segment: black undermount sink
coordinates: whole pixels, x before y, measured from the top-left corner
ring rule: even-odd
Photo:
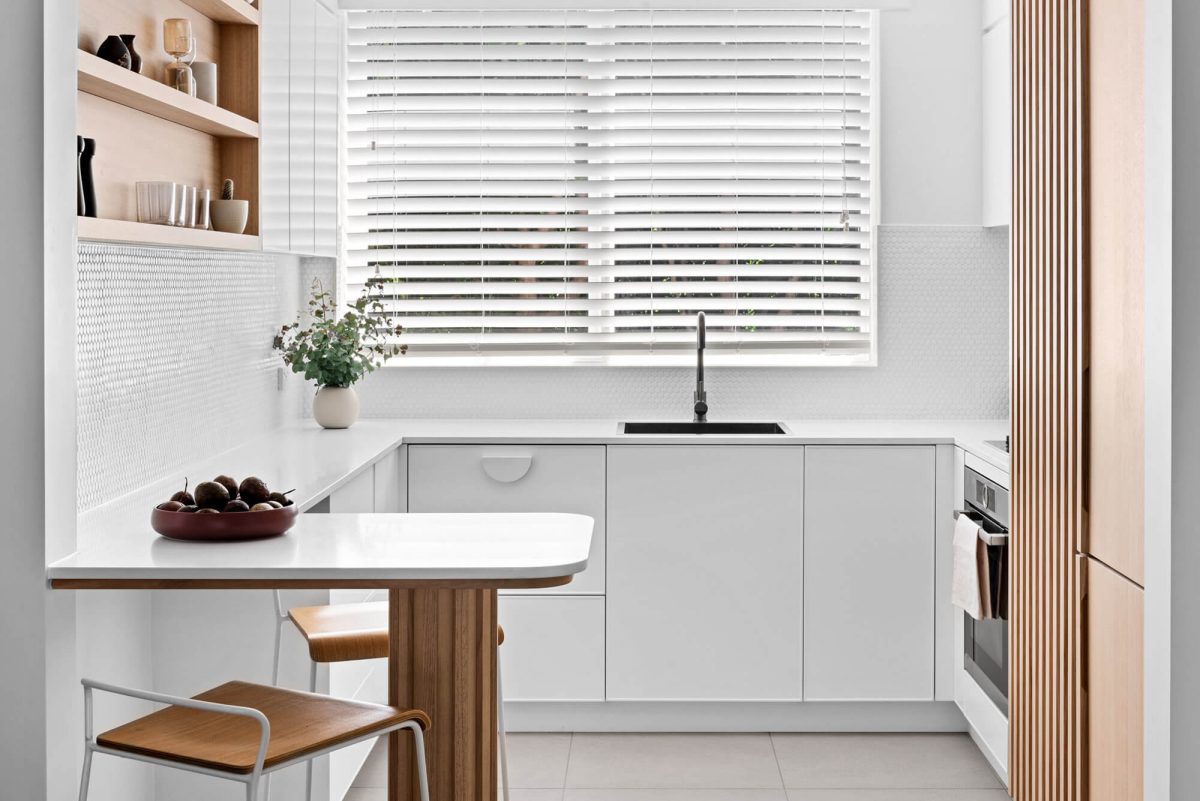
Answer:
[[[780,424],[771,422],[764,423],[758,422],[624,422],[622,429],[624,434],[658,434],[739,435],[778,435],[788,433]]]

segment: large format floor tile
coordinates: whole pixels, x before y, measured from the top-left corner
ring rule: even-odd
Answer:
[[[785,787],[792,788],[988,789],[1001,787],[997,777],[969,737],[956,734],[776,734],[773,739]],[[885,795],[881,801],[892,801]]]
[[[785,790],[775,789],[633,789],[607,788],[609,789],[569,789],[565,791],[564,801],[787,801]]]
[[[512,788],[511,793],[511,801],[562,801],[564,792],[561,788],[557,789],[534,789]],[[345,797],[343,801],[386,801],[386,787],[352,787]],[[498,799],[503,797],[498,795]]]
[[[576,734],[572,744],[566,784],[567,788],[743,788],[782,788],[781,780],[768,734]]]
[[[508,739],[509,771],[510,788],[563,788],[565,781],[573,735],[569,733],[548,733],[530,734],[509,734]]]
[[[890,789],[789,789],[787,793],[788,801],[1012,801],[1004,789],[904,789],[900,790]]]

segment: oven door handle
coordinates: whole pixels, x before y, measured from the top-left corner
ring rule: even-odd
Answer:
[[[993,546],[1006,545],[1009,540],[1009,533],[1006,529],[996,532],[989,532],[981,525],[979,528],[979,537],[986,545]],[[962,515],[982,517],[979,513],[965,510],[954,510],[954,517],[956,520]]]

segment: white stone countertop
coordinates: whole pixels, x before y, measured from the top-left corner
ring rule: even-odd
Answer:
[[[103,538],[48,566],[47,579],[110,581],[383,581],[510,581],[552,579],[576,574],[586,568],[593,527],[592,518],[575,514],[530,513],[526,514],[300,514],[293,529],[281,536],[244,542],[185,542],[158,537],[148,527],[116,527]]]
[[[132,530],[156,539],[148,523],[152,506],[169,498],[189,478],[192,485],[223,473],[237,477],[260,476],[275,490],[295,488],[291,496],[303,512],[366,470],[401,444],[439,443],[514,444],[786,444],[955,444],[1007,473],[1009,466],[1008,453],[985,443],[1004,439],[1009,423],[1003,420],[782,420],[786,435],[628,435],[621,433],[619,420],[511,420],[367,419],[346,430],[324,430],[311,420],[276,430],[231,450],[200,459],[151,484],[79,516],[78,548],[85,548],[98,539],[107,542],[114,532]]]

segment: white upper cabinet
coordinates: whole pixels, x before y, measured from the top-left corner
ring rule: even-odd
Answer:
[[[1010,25],[1007,0],[985,3],[982,51],[982,141],[983,174],[982,221],[985,226],[1005,226],[1011,222],[1011,74]]]
[[[608,474],[607,698],[611,700],[800,700],[802,687],[803,509],[804,448],[798,446],[650,445],[609,447]]]
[[[805,700],[932,700],[934,691],[935,450],[933,446],[837,447],[809,446],[806,451],[804,530],[804,691]]]
[[[340,16],[316,0],[278,0],[264,4],[262,31],[262,109],[262,232],[264,249],[308,255],[336,256],[338,177],[338,94],[340,83]]]

